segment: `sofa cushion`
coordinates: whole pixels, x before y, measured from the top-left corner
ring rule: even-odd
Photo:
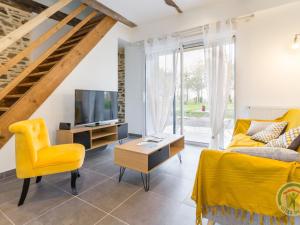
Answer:
[[[239,148],[236,148],[232,150],[234,152],[260,157],[283,161],[288,162],[300,162],[300,155],[299,153],[289,149],[277,147],[243,147]]]
[[[251,136],[267,128],[267,127],[273,123],[274,122],[262,121],[251,121],[250,127],[249,128],[247,132],[248,133],[246,134]]]
[[[229,144],[228,149],[240,147],[257,147],[264,146],[265,144],[261,142],[256,141],[251,139],[251,136],[244,134],[240,133],[240,134],[235,135],[232,140],[230,146]]]
[[[285,148],[289,148],[289,147],[292,143],[300,134],[300,127],[296,127],[298,128],[293,128],[283,134],[278,138],[270,141],[271,142],[268,142],[266,146],[269,147],[276,147]],[[299,147],[297,146],[295,150]]]
[[[276,122],[270,125],[265,129],[259,132],[252,136],[250,137],[254,140],[262,142],[267,143],[272,140],[278,138],[285,129],[288,123],[286,122]]]

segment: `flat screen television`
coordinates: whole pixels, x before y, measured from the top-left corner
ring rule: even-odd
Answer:
[[[113,122],[117,122],[118,120],[117,92],[111,91],[107,91],[85,90],[75,90],[75,125],[101,124]]]

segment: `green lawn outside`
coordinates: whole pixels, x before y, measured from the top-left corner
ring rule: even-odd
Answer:
[[[204,117],[208,117],[209,115],[207,104],[197,103],[193,102],[189,102],[185,104],[184,103],[184,108],[185,116],[188,117],[195,117],[199,118]],[[228,105],[228,109],[227,112],[225,116],[225,118],[233,118],[234,112],[234,104],[232,103]],[[204,111],[202,111],[202,106],[205,105],[206,110]],[[177,112],[179,115],[179,108]]]

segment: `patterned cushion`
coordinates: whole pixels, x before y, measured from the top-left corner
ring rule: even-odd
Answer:
[[[252,136],[251,135],[251,139],[265,143],[267,143],[272,140],[278,138],[286,127],[288,123],[286,122],[276,122],[270,125],[265,129],[257,133]]]
[[[274,147],[289,148],[289,147],[292,143],[300,134],[300,127],[296,127],[296,128],[291,129],[283,134],[278,138],[270,141],[266,146],[269,147]]]

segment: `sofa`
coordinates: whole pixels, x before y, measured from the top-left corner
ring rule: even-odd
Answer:
[[[247,135],[247,132],[253,119],[238,119],[236,122],[234,129],[233,136],[232,140],[227,149],[230,149],[240,147],[260,147],[265,145],[264,143],[256,141],[251,139],[251,137]],[[270,121],[279,122],[284,121],[288,122],[288,124],[285,130],[286,131],[287,131],[293,128],[300,126],[300,109],[289,109],[283,116],[278,118],[274,120],[269,120]],[[298,148],[298,152],[300,152],[300,148]],[[259,120],[255,120],[257,121],[263,121]],[[264,121],[268,121],[267,120],[263,120]]]
[[[202,151],[196,176],[192,198],[196,202],[197,208],[197,224],[202,224],[202,217],[208,218],[210,225],[217,222],[223,225],[267,225],[280,224],[293,225],[300,224],[300,217],[289,216],[281,215],[275,203],[276,195],[279,187],[288,182],[296,182],[300,183],[300,162],[285,162],[264,158],[241,154],[229,150],[242,147],[261,147],[266,144],[253,140],[247,135],[252,119],[238,119],[235,125],[232,140],[225,151],[206,149]],[[285,132],[300,126],[300,109],[290,109],[282,116],[273,120],[255,120],[259,121],[288,122]],[[252,203],[250,209],[245,207],[244,200]],[[271,205],[269,213],[267,209],[269,205]],[[269,199],[262,204],[263,199]],[[300,153],[300,147],[297,151]],[[263,205],[267,206],[264,209]]]

